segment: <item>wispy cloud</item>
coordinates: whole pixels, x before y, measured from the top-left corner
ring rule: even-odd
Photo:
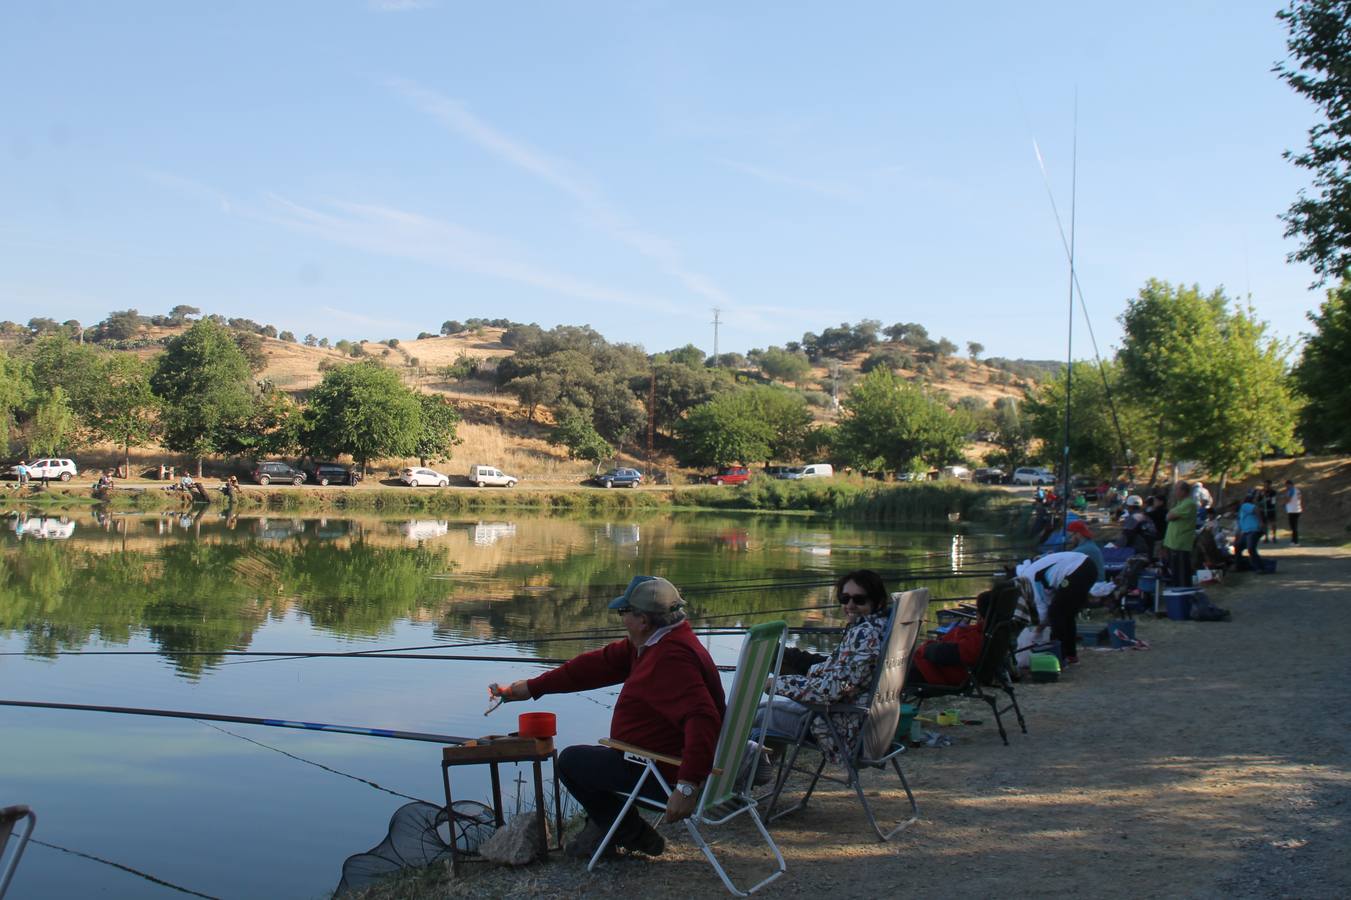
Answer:
[[[226,194],[206,184],[183,176],[154,169],[142,169],[141,176],[159,186],[190,200],[215,206],[223,213],[228,215],[234,213],[234,205]]]
[[[435,7],[437,4],[436,0],[367,0],[367,7],[375,12],[390,13],[407,12]]]
[[[721,159],[719,162],[726,167],[751,176],[766,183],[814,194],[836,200],[855,201],[863,198],[862,192],[849,186],[791,175],[735,160]]]
[[[471,112],[461,103],[406,79],[389,79],[386,83],[406,100],[456,134],[561,192],[578,204],[584,220],[656,264],[666,274],[674,278],[692,292],[714,303],[727,304],[730,297],[711,278],[693,269],[686,263],[678,246],[671,240],[642,228],[605,197],[602,191],[564,160],[554,158],[497,129]]]
[[[676,314],[682,308],[663,299],[615,289],[536,265],[508,243],[453,223],[390,207],[332,201],[323,209],[304,205],[276,195],[268,195],[269,207],[263,217],[275,224],[343,246],[523,284],[571,297]]]

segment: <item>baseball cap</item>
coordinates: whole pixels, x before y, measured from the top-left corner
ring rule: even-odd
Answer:
[[[654,613],[665,613],[683,607],[684,602],[675,586],[664,577],[640,575],[632,579],[623,594],[611,601],[607,608],[614,610],[623,610],[629,608],[639,612]]]
[[[1067,532],[1078,534],[1091,539],[1092,535],[1091,530],[1086,523],[1081,520],[1073,520],[1067,525]]]

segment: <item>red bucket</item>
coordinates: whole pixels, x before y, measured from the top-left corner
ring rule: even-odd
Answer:
[[[532,712],[520,714],[518,721],[518,732],[521,737],[526,737],[540,739],[556,736],[556,714],[548,712]]]

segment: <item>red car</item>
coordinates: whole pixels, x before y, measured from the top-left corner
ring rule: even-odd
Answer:
[[[727,485],[743,484],[750,479],[750,471],[744,467],[724,467],[719,469],[718,473],[709,477],[709,483],[720,486]]]

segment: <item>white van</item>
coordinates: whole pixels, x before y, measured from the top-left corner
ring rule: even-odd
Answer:
[[[509,488],[514,487],[518,480],[516,477],[505,474],[498,469],[490,466],[475,465],[470,468],[468,478],[470,482],[479,487],[490,486],[504,486]]]
[[[788,477],[792,479],[821,478],[826,478],[833,477],[833,465],[824,463],[818,463],[814,464],[808,464],[793,470]]]

